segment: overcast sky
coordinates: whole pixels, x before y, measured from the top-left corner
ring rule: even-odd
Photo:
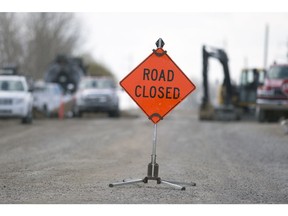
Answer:
[[[189,78],[201,78],[202,62],[202,57],[201,48],[203,44],[225,49],[229,58],[229,62],[230,72],[233,79],[238,83],[240,70],[245,66],[252,67],[263,67],[264,63],[264,48],[265,28],[266,24],[269,25],[268,65],[279,59],[286,61],[288,49],[288,13],[253,13],[227,12],[223,13],[163,12],[159,13],[153,12],[132,13],[132,12],[98,12],[94,13],[83,13],[77,14],[82,20],[87,38],[85,49],[93,54],[96,60],[106,65],[117,77],[120,80],[132,70],[148,56],[156,46],[155,43],[160,36],[165,42],[164,50],[167,50],[168,54]],[[218,61],[211,59],[210,63],[209,78],[212,80],[217,79],[221,80],[223,76],[222,67]]]
[[[286,61],[288,49],[288,10],[286,0],[271,0],[259,1],[243,0],[239,1],[223,0],[203,0],[199,1],[183,0],[172,1],[166,0],[107,0],[103,1],[93,0],[72,0],[66,1],[52,0],[39,3],[37,0],[13,0],[13,4],[9,1],[1,1],[1,7],[2,11],[29,12],[37,11],[44,12],[52,11],[63,12],[76,12],[82,22],[84,31],[83,50],[92,53],[96,60],[108,67],[116,76],[120,80],[124,77],[150,54],[155,47],[155,43],[160,36],[165,42],[164,50],[168,50],[168,54],[189,78],[201,78],[202,64],[202,57],[201,48],[203,44],[225,49],[229,58],[230,73],[233,79],[238,83],[240,70],[244,67],[264,67],[264,39],[265,25],[269,25],[268,65],[279,59]],[[209,79],[213,80],[217,79],[221,80],[223,76],[222,68],[216,60],[210,59]]]
[[[233,79],[238,83],[240,70],[244,67],[264,67],[264,50],[265,28],[267,24],[269,27],[268,65],[272,64],[274,60],[286,61],[288,49],[288,13],[242,13],[238,12],[232,13],[195,13],[183,12],[179,13],[171,12],[159,13],[151,12],[133,13],[129,12],[125,13],[113,12],[82,13],[77,14],[82,20],[87,37],[85,47],[87,51],[92,53],[96,60],[102,63],[112,71],[116,76],[120,80],[132,70],[148,56],[156,46],[155,43],[160,36],[165,42],[164,50],[167,50],[168,54],[190,79],[197,78],[202,79],[201,75],[202,69],[202,57],[201,48],[203,44],[225,49],[228,55],[230,72]],[[223,76],[222,68],[219,62],[214,59],[210,59],[209,79],[213,80],[217,79],[222,80]]]

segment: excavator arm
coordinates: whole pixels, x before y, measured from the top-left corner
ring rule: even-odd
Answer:
[[[219,60],[223,68],[224,75],[223,86],[226,90],[225,91],[224,105],[230,105],[232,102],[232,88],[229,70],[228,63],[228,58],[224,50],[210,47],[209,52],[205,45],[202,47],[203,63],[203,73],[202,71],[203,77],[203,86],[204,92],[203,99],[203,103],[206,103],[210,101],[209,94],[208,70],[208,61],[210,57],[215,58]]]
[[[233,113],[234,110],[232,100],[233,95],[234,93],[233,88],[231,82],[229,69],[228,64],[228,58],[226,53],[224,50],[211,47],[202,46],[203,69],[202,73],[203,77],[203,94],[202,103],[200,107],[200,120],[211,119],[219,119],[216,115],[216,113],[220,113],[218,112],[225,113],[228,109],[227,113],[231,113],[231,108]],[[215,109],[212,105],[210,101],[209,89],[208,72],[208,65],[209,67],[208,61],[210,57],[217,59],[221,64],[223,68],[224,76],[224,78],[222,86],[222,93],[223,106],[220,110],[220,108]],[[219,118],[221,119],[222,117]]]

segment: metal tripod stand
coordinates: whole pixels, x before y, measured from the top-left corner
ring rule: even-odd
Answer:
[[[109,187],[132,184],[137,183],[143,182],[144,183],[148,183],[148,180],[156,180],[158,185],[162,183],[179,189],[183,190],[187,189],[185,187],[180,185],[180,184],[184,185],[183,184],[191,186],[196,186],[196,183],[183,183],[179,182],[171,181],[164,180],[159,177],[158,178],[159,166],[156,162],[156,153],[157,133],[157,124],[154,124],[154,125],[153,146],[151,158],[151,162],[148,165],[148,170],[147,175],[146,177],[142,179],[138,179],[126,180],[125,179],[121,182],[113,183],[109,184]]]

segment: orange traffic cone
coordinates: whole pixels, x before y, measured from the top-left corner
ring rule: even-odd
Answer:
[[[64,106],[63,97],[61,97],[60,105],[58,109],[58,119],[64,119],[64,112],[65,114]]]

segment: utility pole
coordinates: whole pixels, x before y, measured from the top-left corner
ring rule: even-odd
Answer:
[[[263,65],[265,70],[267,67],[268,51],[268,41],[269,37],[268,39],[269,35],[269,26],[270,25],[266,24],[265,31],[264,47],[264,63]]]
[[[244,68],[248,68],[248,59],[246,55],[244,58]]]

